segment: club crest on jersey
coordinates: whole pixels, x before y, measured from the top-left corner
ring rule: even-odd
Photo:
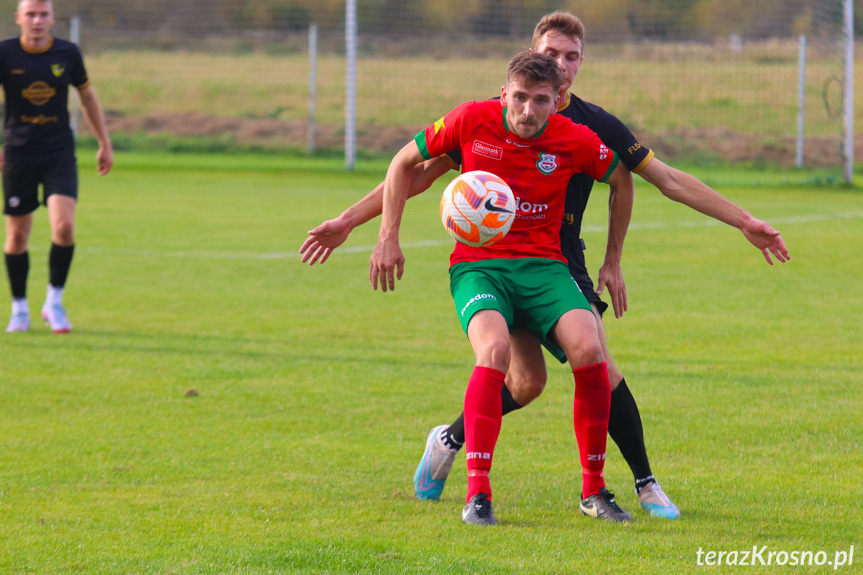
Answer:
[[[444,119],[443,117],[434,123],[434,126],[435,134],[437,134],[443,129],[445,129]]]
[[[556,155],[552,154],[539,153],[539,159],[537,162],[537,167],[542,173],[547,175],[553,173],[559,166]]]
[[[65,66],[61,64],[52,64],[51,67],[52,72],[55,77],[61,77],[65,70]]]
[[[600,160],[605,160],[607,157],[609,153],[609,148],[603,144],[601,144],[600,147],[600,157],[599,155]]]

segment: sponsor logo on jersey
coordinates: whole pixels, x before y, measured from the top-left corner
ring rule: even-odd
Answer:
[[[435,134],[438,134],[441,130],[445,129],[444,117],[441,117],[439,120],[434,123],[434,126]]]
[[[41,114],[38,116],[32,116],[22,115],[20,120],[24,123],[28,123],[41,125],[58,122],[58,116],[46,116]]]
[[[539,153],[539,159],[536,164],[538,169],[544,174],[548,175],[554,172],[559,166],[556,155],[552,154]]]
[[[609,152],[609,148],[603,144],[601,144],[600,147],[600,152],[599,159],[601,160],[605,160],[608,156]]]
[[[15,75],[22,75],[26,72],[25,71],[24,69],[12,69],[10,72],[10,74]]]
[[[28,100],[33,104],[39,106],[46,104],[56,93],[56,90],[46,83],[41,81],[33,82],[33,83],[22,91],[22,97]]]
[[[54,76],[58,78],[62,76],[65,70],[65,66],[62,64],[52,64],[51,67],[52,72]]]
[[[548,209],[548,204],[537,204],[526,201],[522,202],[520,197],[515,197],[518,215],[521,217],[525,214],[544,214]]]
[[[630,154],[633,154],[638,150],[642,148],[641,143],[637,143],[627,149]]]
[[[478,140],[475,140],[472,148],[473,152],[479,155],[498,160],[502,159],[503,153],[503,148],[485,143]]]
[[[524,144],[513,141],[509,139],[505,139],[508,144],[513,145],[517,147],[526,148],[527,148],[531,146],[528,144]]]

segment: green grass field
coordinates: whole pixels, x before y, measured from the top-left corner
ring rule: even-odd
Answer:
[[[624,261],[631,308],[622,320],[607,319],[610,347],[639,403],[654,471],[684,515],[674,522],[647,517],[638,509],[628,468],[610,443],[606,482],[636,519],[626,526],[604,524],[578,514],[577,452],[571,423],[572,379],[566,368],[550,361],[548,390],[534,405],[505,418],[493,474],[497,528],[471,529],[460,522],[465,482],[464,458],[459,457],[440,503],[417,502],[411,480],[429,429],[458,415],[473,356],[455,317],[448,289],[447,261],[450,245],[437,217],[438,187],[408,204],[401,237],[408,264],[394,293],[371,292],[367,259],[376,237],[377,221],[359,230],[324,266],[305,267],[296,253],[308,229],[354,202],[383,177],[385,162],[369,162],[346,174],[340,161],[266,156],[119,155],[112,175],[97,179],[90,152],[81,152],[82,185],[76,258],[65,299],[75,330],[68,336],[53,335],[38,321],[27,334],[3,334],[0,367],[0,572],[14,574],[235,574],[424,574],[729,573],[737,568],[698,566],[697,552],[753,549],[834,554],[855,548],[854,563],[836,571],[860,574],[863,561],[862,474],[863,466],[863,330],[863,196],[858,189],[787,183],[783,173],[719,169],[694,173],[781,231],[793,256],[789,263],[770,267],[739,233],[667,200],[648,185],[639,185]],[[34,228],[30,290],[35,321],[46,284],[47,222],[41,209]],[[589,267],[597,270],[603,252],[606,193],[600,185],[586,217]],[[773,567],[740,568],[747,573],[826,572],[833,567]]]

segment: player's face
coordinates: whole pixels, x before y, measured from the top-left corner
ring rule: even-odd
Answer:
[[[18,10],[15,15],[16,22],[21,29],[22,35],[25,39],[32,40],[40,40],[49,36],[52,27],[54,23],[54,15],[52,3],[38,0],[21,0],[18,6]]]
[[[582,43],[578,38],[574,39],[559,33],[552,31],[542,36],[533,51],[550,56],[556,60],[564,73],[564,82],[561,88],[561,93],[568,91],[578,72],[583,61]]]
[[[527,139],[533,138],[543,127],[552,113],[556,111],[559,98],[550,83],[535,84],[527,87],[520,79],[514,79],[502,88],[502,100],[507,109],[506,114],[506,119],[509,129],[520,137]]]

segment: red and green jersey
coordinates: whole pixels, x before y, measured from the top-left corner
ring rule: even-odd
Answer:
[[[573,173],[584,173],[598,181],[605,181],[615,169],[619,159],[591,130],[558,114],[553,114],[537,136],[525,140],[509,130],[506,120],[506,110],[499,101],[465,102],[417,135],[415,139],[423,158],[430,159],[456,149],[462,151],[462,171],[484,170],[496,174],[508,183],[516,196],[517,210],[516,218],[508,234],[498,242],[488,247],[473,247],[457,242],[450,259],[451,266],[463,262],[473,262],[496,258],[546,258],[566,262],[560,247],[560,228],[564,213],[567,185]]]

